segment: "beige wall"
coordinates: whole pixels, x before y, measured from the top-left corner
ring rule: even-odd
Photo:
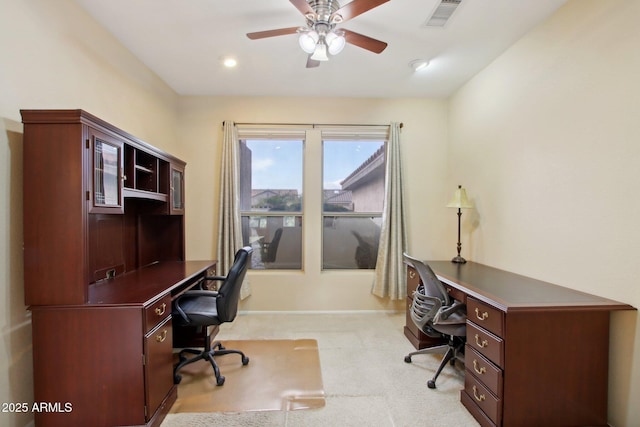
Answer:
[[[464,183],[477,206],[466,223],[466,241],[473,260],[621,301],[640,307],[640,228],[637,220],[640,215],[640,198],[637,193],[640,182],[640,30],[640,2],[636,0],[573,0],[541,26],[517,43],[458,92],[450,101],[449,184]],[[637,426],[640,418],[640,331],[637,312],[625,312],[612,315],[609,422],[614,426]],[[569,364],[574,355],[569,341],[566,348],[558,349],[558,363]]]
[[[176,94],[163,83],[72,2],[65,0],[48,1],[26,0],[0,0],[0,296],[0,402],[33,402],[31,336],[30,314],[24,305],[22,239],[22,128],[19,110],[23,108],[82,108],[167,151],[176,152]],[[0,413],[0,426],[25,426],[32,420],[32,414]]]

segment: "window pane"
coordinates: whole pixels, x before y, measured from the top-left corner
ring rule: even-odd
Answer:
[[[381,217],[365,217],[325,216],[323,228],[323,269],[374,269],[376,263],[381,223]]]
[[[323,141],[323,208],[324,212],[381,212],[383,208],[384,196],[384,141]]]
[[[243,244],[252,246],[254,250],[252,257],[251,269],[302,269],[302,217],[298,215],[288,216],[242,216],[242,224]]]
[[[323,216],[322,263],[323,269],[374,269],[376,264],[382,212],[384,203],[385,169],[385,141],[337,140],[323,140]],[[354,216],[353,213],[367,213],[367,216]]]
[[[299,140],[263,140],[252,140],[240,141],[240,178],[241,194],[240,209],[245,212],[302,212],[302,193],[303,141]]]

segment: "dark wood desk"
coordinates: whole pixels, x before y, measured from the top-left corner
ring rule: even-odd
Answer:
[[[61,410],[34,413],[36,426],[74,426],[159,425],[177,397],[176,387],[173,383],[173,335],[171,313],[172,296],[197,284],[206,275],[212,275],[215,270],[215,261],[174,261],[155,264],[91,286],[89,291],[90,299],[86,305],[32,306],[34,377],[34,402],[59,402]]]
[[[528,427],[575,426],[607,426],[609,327],[610,310],[634,310],[632,306],[472,262],[457,264],[447,261],[427,261],[453,297],[467,303],[467,344],[465,350],[465,387],[461,392],[461,401],[482,426]]]

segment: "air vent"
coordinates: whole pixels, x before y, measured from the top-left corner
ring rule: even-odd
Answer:
[[[444,27],[454,12],[463,0],[441,0],[430,17],[423,25],[425,27]]]

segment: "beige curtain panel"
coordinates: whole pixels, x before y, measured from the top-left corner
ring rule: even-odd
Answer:
[[[218,227],[217,269],[220,274],[226,274],[232,266],[236,252],[243,247],[242,240],[239,188],[239,152],[237,130],[234,122],[226,120],[223,124],[223,138],[222,155],[220,171],[220,190]],[[242,300],[251,294],[249,282],[246,276],[239,295]]]
[[[385,173],[385,201],[383,212],[379,247],[372,293],[377,296],[394,300],[403,300],[406,296],[406,271],[404,267],[402,255],[406,248],[407,236],[405,226],[405,210],[403,204],[403,185],[400,149],[400,123],[391,123],[389,130],[389,139],[387,145]]]

